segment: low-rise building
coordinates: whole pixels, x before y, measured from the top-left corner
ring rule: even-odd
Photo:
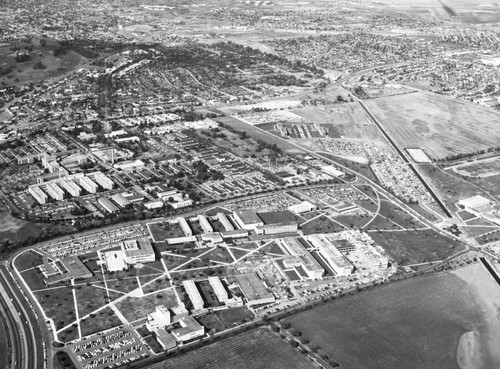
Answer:
[[[180,318],[179,322],[180,327],[175,329],[170,332],[175,338],[179,342],[186,342],[196,338],[204,336],[205,332],[205,328],[192,316],[188,316]]]
[[[235,211],[233,214],[234,219],[240,228],[247,230],[255,230],[259,226],[263,226],[264,224],[263,222],[253,210],[243,210],[239,211]]]
[[[98,203],[109,213],[113,213],[119,211],[119,208],[111,202],[108,198],[104,197],[99,197],[98,199]]]
[[[192,280],[185,280],[187,281],[183,281],[183,286],[191,301],[194,310],[198,310],[203,309],[204,305],[203,299],[202,298],[194,281]]]
[[[235,276],[239,286],[244,295],[246,300],[246,304],[250,306],[271,303],[275,301],[275,296],[270,292],[268,290],[264,284],[260,279],[255,273],[251,273],[247,274],[240,274]]]
[[[283,245],[291,255],[295,256],[300,262],[302,267],[306,273],[308,277],[314,279],[322,277],[324,273],[324,269],[319,263],[299,240],[295,238],[286,238],[281,241]]]
[[[185,236],[189,237],[193,235],[191,228],[184,217],[180,217],[178,218],[177,218],[179,226],[180,226],[182,231]]]
[[[155,261],[155,253],[150,241],[147,237],[143,237],[135,240],[127,240],[122,242],[122,249],[124,256],[126,263],[132,265],[139,263],[146,263]]]

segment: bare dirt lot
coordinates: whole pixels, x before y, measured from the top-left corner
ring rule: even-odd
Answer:
[[[500,113],[493,110],[469,103],[431,93],[418,92],[411,94],[389,97],[366,101],[365,104],[384,127],[392,138],[403,148],[412,147],[420,147],[435,158],[442,158],[461,153],[467,153],[498,146],[500,142],[499,127]]]

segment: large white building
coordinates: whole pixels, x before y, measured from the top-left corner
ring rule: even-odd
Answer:
[[[219,278],[220,277],[214,276],[208,279],[210,285],[214,291],[215,294],[220,303],[227,303],[229,299],[228,293],[227,292]]]
[[[103,188],[108,190],[112,190],[114,185],[114,182],[101,172],[96,172],[91,175],[91,179],[93,176],[93,180]]]
[[[38,203],[42,205],[46,203],[48,199],[47,194],[37,186],[35,185],[33,185],[28,187],[28,191],[35,199]]]
[[[169,310],[163,305],[156,306],[156,307],[154,312],[147,315],[147,319],[146,328],[151,332],[156,332],[158,329],[163,328],[171,324],[171,314]]]
[[[458,204],[469,210],[474,210],[491,204],[491,200],[479,195],[476,195],[459,201]]]
[[[183,281],[183,286],[187,293],[192,303],[194,310],[198,310],[203,309],[204,305],[203,299],[202,298],[194,281],[192,280],[185,280],[187,281]]]
[[[81,190],[79,186],[75,184],[72,180],[67,180],[63,179],[58,182],[61,187],[68,192],[71,196],[75,197],[80,196],[81,192]]]
[[[294,238],[286,238],[282,240],[282,243],[289,252],[292,255],[298,258],[302,267],[306,273],[308,277],[314,279],[322,277],[324,273],[324,269],[314,257],[310,253],[300,241]]]
[[[220,221],[226,231],[233,231],[234,229],[234,227],[227,217],[224,213],[217,213],[218,220]]]
[[[146,263],[155,261],[155,255],[154,250],[148,238],[144,237],[134,240],[128,240],[122,242],[122,249],[124,256],[126,263],[132,265],[139,263]]]
[[[181,217],[177,218],[179,226],[180,226],[182,231],[186,237],[189,237],[193,235],[192,231],[190,227],[185,218]]]
[[[198,220],[205,233],[211,233],[213,232],[213,228],[206,217],[205,216],[200,214],[199,216],[198,214]]]
[[[331,242],[323,235],[317,234],[308,236],[307,239],[314,247],[318,248],[319,252],[333,271],[339,276],[346,276],[351,274],[353,270],[353,266]]]
[[[96,193],[98,187],[96,183],[89,178],[87,177],[82,177],[80,178],[79,179],[79,185],[87,191],[87,192],[92,193]]]
[[[194,317],[190,316],[185,316],[180,319],[179,322],[180,327],[171,331],[171,333],[175,338],[179,342],[186,342],[193,339],[203,336],[205,333],[204,327],[196,321]]]
[[[233,214],[234,219],[240,228],[247,230],[255,230],[259,226],[263,226],[264,222],[259,217],[253,210],[243,210],[239,211],[235,211]]]
[[[63,200],[64,198],[64,193],[62,189],[55,183],[47,183],[46,186],[46,191],[49,196],[58,201]]]

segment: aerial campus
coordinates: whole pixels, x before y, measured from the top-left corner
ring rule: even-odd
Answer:
[[[150,0],[130,1],[5,0],[0,7],[0,369],[208,368],[213,369],[392,368],[487,369],[500,367],[500,5],[488,0],[340,1]]]

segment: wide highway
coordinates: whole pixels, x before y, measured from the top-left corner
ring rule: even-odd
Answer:
[[[44,357],[40,329],[36,318],[34,314],[31,310],[26,299],[16,285],[5,265],[0,265],[0,289],[3,291],[1,295],[3,299],[3,305],[10,307],[6,312],[9,317],[10,323],[15,322],[13,336],[15,336],[12,349],[13,352],[12,369],[40,369],[44,368]]]

